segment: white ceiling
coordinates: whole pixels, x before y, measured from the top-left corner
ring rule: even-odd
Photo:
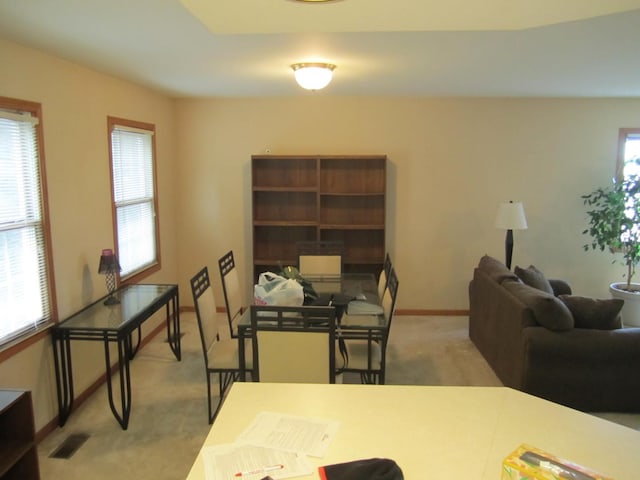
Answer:
[[[0,0],[0,37],[43,50],[97,70],[139,83],[178,97],[219,96],[370,95],[640,97],[640,0],[344,0],[328,3],[304,4],[291,0]],[[322,92],[307,92],[295,84],[290,66],[293,62],[325,60],[337,65],[332,83]]]

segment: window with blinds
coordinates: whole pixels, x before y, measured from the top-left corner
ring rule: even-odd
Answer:
[[[155,129],[153,125],[109,117],[110,151],[112,178],[112,196],[114,213],[116,245],[116,252],[121,269],[120,278],[129,279],[159,264],[157,204],[156,197],[154,148],[154,137]]]
[[[44,191],[44,163],[39,145],[41,144],[40,104],[0,97],[0,339],[0,344],[5,344],[24,334],[32,332],[51,320],[53,315],[53,285],[51,279],[49,250],[46,242],[49,237],[45,214]]]
[[[640,177],[640,129],[634,128],[621,128],[619,131],[619,139],[618,156],[616,168],[616,180],[618,181],[634,179]],[[635,224],[630,230],[621,236],[621,240],[625,242],[631,239],[637,239],[640,234],[638,227]],[[634,208],[630,207],[626,213],[629,218],[634,218]]]

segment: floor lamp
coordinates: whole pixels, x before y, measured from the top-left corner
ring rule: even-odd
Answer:
[[[524,209],[521,202],[516,202],[510,201],[507,203],[500,203],[495,223],[496,228],[506,229],[505,248],[505,264],[510,270],[511,266],[513,247],[513,230],[520,230],[527,229],[527,224]]]

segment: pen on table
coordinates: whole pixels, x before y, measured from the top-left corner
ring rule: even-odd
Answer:
[[[283,469],[285,465],[279,464],[275,465],[256,469],[248,471],[243,471],[235,473],[234,477],[240,477],[258,474],[261,473],[271,472],[277,470]]]

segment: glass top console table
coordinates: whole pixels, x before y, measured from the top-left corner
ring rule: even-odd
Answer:
[[[124,431],[127,429],[131,410],[131,386],[129,362],[135,355],[140,345],[140,328],[143,322],[164,306],[166,311],[167,336],[170,347],[177,360],[181,360],[179,305],[178,285],[139,284],[141,285],[126,285],[115,291],[114,295],[120,303],[104,305],[105,297],[89,305],[53,327],[52,333],[59,411],[59,425],[63,426],[72,410],[74,398],[71,347],[71,340],[103,341],[109,405],[114,416]],[[109,343],[117,343],[120,392],[120,412],[116,406],[112,384],[111,363]],[[138,333],[135,347],[132,339],[135,329]]]

